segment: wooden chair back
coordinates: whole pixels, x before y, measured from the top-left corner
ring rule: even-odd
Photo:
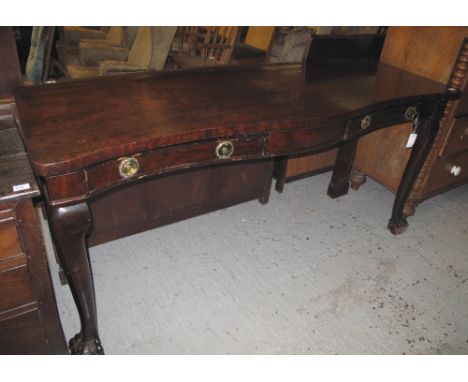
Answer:
[[[196,47],[201,37],[203,39],[204,34],[201,27],[191,26],[179,26],[177,29],[172,48],[172,51],[179,55],[185,55],[196,56]]]
[[[176,34],[173,45],[173,56],[183,56],[185,63],[189,63],[189,66],[204,66],[228,64],[230,60],[233,50],[238,38],[240,27],[228,26],[199,26],[195,27],[179,27]],[[186,59],[190,57],[193,57],[193,62]]]
[[[211,27],[206,27],[207,30],[205,36],[204,42],[201,48],[201,53],[203,66],[217,64],[228,64],[230,60],[234,47],[237,41],[240,27],[230,26],[213,26]]]

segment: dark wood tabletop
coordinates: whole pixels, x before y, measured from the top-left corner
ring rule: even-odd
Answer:
[[[378,104],[415,96],[430,96],[445,92],[446,86],[381,63],[378,69],[351,74],[325,71],[323,75],[305,85],[301,65],[263,65],[255,67],[233,67],[141,73],[120,75],[118,82],[114,76],[38,86],[17,88],[15,95],[24,139],[35,173],[42,176],[63,174],[108,159],[169,145],[240,134],[268,133],[299,128],[307,124],[317,127],[345,120],[347,115],[364,114],[367,109]],[[341,80],[346,74],[346,81]]]

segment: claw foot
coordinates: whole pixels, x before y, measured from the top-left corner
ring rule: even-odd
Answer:
[[[388,228],[392,234],[397,235],[401,234],[405,232],[408,226],[407,220],[404,218],[400,219],[402,220],[397,221],[390,219],[390,220],[388,224]]]
[[[77,333],[69,342],[69,348],[72,355],[104,355],[104,351],[99,339],[97,338],[93,338],[85,340],[84,341],[83,336],[81,333]]]

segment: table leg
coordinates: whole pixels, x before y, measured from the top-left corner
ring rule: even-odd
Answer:
[[[354,139],[344,143],[339,147],[331,180],[328,188],[327,195],[332,198],[336,198],[347,194],[350,184],[350,175],[358,140]]]
[[[282,193],[284,189],[284,187],[286,180],[286,176],[288,160],[287,157],[276,158],[274,172],[276,179],[275,185],[275,189],[278,193]]]
[[[392,215],[388,224],[388,228],[395,236],[404,232],[408,225],[406,217],[403,213],[405,203],[419,173],[423,166],[427,156],[430,151],[438,130],[439,118],[431,118],[419,122],[417,128],[418,136],[413,148],[397,192],[393,206]]]
[[[104,354],[98,335],[95,296],[93,282],[85,238],[91,222],[91,215],[87,203],[82,203],[64,207],[49,207],[49,219],[58,255],[67,277],[80,316],[81,330],[69,343],[71,354]]]

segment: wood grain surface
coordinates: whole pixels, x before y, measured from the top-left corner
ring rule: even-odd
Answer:
[[[336,134],[341,134],[342,122],[349,116],[366,112],[376,105],[384,106],[390,99],[392,104],[401,100],[407,102],[412,97],[428,96],[427,101],[432,101],[431,96],[445,92],[445,87],[439,83],[425,79],[387,65],[381,65],[376,74],[348,76],[345,82],[334,73],[304,85],[301,65],[279,65],[253,67],[232,67],[131,74],[90,80],[72,81],[35,87],[22,87],[17,90],[16,98],[24,140],[35,172],[43,176],[55,175],[79,169],[98,162],[160,147],[233,135],[272,133],[288,130],[321,128],[335,123]]]

